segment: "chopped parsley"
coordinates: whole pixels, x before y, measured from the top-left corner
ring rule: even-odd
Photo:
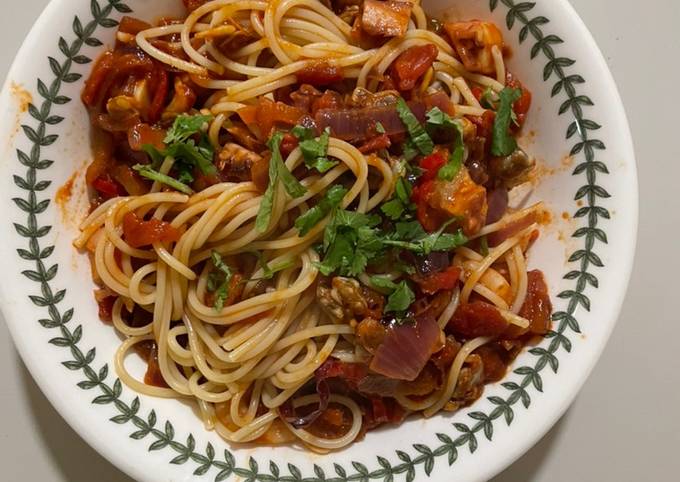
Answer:
[[[376,132],[380,134],[385,134],[386,132],[384,127],[381,122],[376,122],[375,127]]]
[[[444,224],[437,232],[427,234],[423,229],[419,222],[416,221],[397,223],[395,227],[395,232],[389,235],[382,241],[386,245],[396,247],[411,251],[417,254],[426,255],[432,252],[443,251],[449,251],[464,245],[469,241],[460,229],[454,233],[445,233],[444,231],[451,223],[456,221],[455,218]]]
[[[410,138],[405,141],[403,145],[402,158],[405,162],[409,162],[416,158],[419,154],[419,150]]]
[[[175,118],[172,126],[168,131],[163,142],[167,145],[186,142],[191,136],[202,131],[204,125],[212,120],[212,116],[208,115],[180,115]]]
[[[439,169],[437,176],[439,180],[450,181],[454,179],[462,167],[465,155],[465,146],[463,136],[463,128],[460,121],[454,121],[452,125],[454,129],[454,141],[449,159],[447,163]]]
[[[336,209],[331,220],[325,229],[323,245],[320,249],[320,253],[325,253],[323,260],[316,265],[325,277],[337,271],[341,276],[356,276],[364,272],[369,262],[384,260],[384,256],[389,248],[411,251],[419,255],[425,255],[438,251],[450,251],[467,243],[468,239],[460,229],[454,233],[444,233],[445,230],[456,218],[445,224],[435,233],[426,233],[418,221],[399,222],[394,225],[394,230],[387,233],[380,231],[377,226],[382,222],[380,216]]]
[[[390,219],[394,221],[410,216],[410,213],[415,210],[415,205],[411,202],[412,188],[411,184],[403,177],[399,177],[395,186],[395,194],[393,198],[381,206],[381,211]]]
[[[283,134],[277,130],[272,136],[267,143],[272,155],[269,165],[269,184],[265,192],[257,216],[255,224],[257,231],[261,233],[267,230],[270,224],[276,187],[279,181],[281,181],[286,191],[291,197],[296,198],[303,196],[307,189],[298,181],[288,169],[283,161],[280,150],[280,146]]]
[[[375,275],[370,277],[370,284],[375,288],[379,290],[384,291],[391,292],[395,290],[398,285],[386,276]]]
[[[258,263],[262,269],[263,273],[262,277],[258,278],[252,278],[247,281],[266,280],[272,279],[277,272],[282,271],[291,267],[295,264],[292,260],[285,261],[275,265],[273,267],[268,264],[265,260],[261,252],[259,251],[253,251],[252,254],[258,259]]]
[[[463,164],[465,152],[465,147],[463,139],[463,127],[461,121],[453,118],[436,106],[426,113],[427,121],[427,127],[431,129],[454,129],[454,143],[452,147],[452,151],[447,164],[443,166],[438,172],[438,179],[448,181],[453,180],[460,170]]]
[[[193,191],[190,187],[179,180],[165,174],[163,174],[155,170],[149,165],[144,165],[138,164],[132,167],[133,169],[138,172],[141,176],[168,186],[176,190],[189,195],[193,194]]]
[[[336,209],[332,218],[324,232],[323,248],[325,255],[322,261],[317,265],[321,273],[327,276],[334,272],[344,276],[356,276],[364,272],[368,262],[380,255],[383,250],[383,244],[376,226],[381,222],[380,217],[340,209]]]
[[[338,163],[330,160],[327,156],[328,147],[330,136],[330,128],[327,127],[319,137],[314,137],[315,130],[301,126],[295,126],[291,131],[294,136],[298,138],[301,151],[306,165],[310,168],[316,169],[318,172],[323,173],[329,170]]]
[[[347,192],[346,188],[340,185],[335,185],[326,192],[324,197],[314,206],[305,213],[296,219],[295,226],[298,230],[301,237],[306,235],[317,223],[323,219],[335,209],[339,206]]]
[[[429,127],[442,127],[449,128],[454,127],[455,121],[448,114],[444,112],[438,107],[434,107],[426,113],[427,125]]]
[[[409,133],[410,139],[419,152],[424,155],[428,155],[432,153],[434,148],[434,143],[424,128],[410,109],[405,101],[401,98],[399,98],[396,106],[399,117]]]
[[[499,94],[499,102],[493,127],[492,134],[491,153],[495,156],[508,156],[517,149],[517,143],[514,137],[509,133],[510,124],[512,121],[513,109],[513,105],[521,96],[521,90],[505,87]]]
[[[398,284],[394,290],[389,296],[386,304],[384,308],[385,312],[393,312],[404,313],[415,300],[415,296],[407,281],[403,280]]]
[[[217,311],[221,311],[224,306],[224,302],[228,299],[231,284],[234,274],[230,267],[223,261],[221,255],[214,249],[211,253],[211,260],[215,269],[210,272],[207,279],[207,288],[209,292],[214,293],[214,301],[213,308]]]
[[[213,118],[208,115],[179,115],[176,119],[164,138],[165,149],[161,150],[149,144],[142,145],[142,149],[148,154],[152,161],[151,166],[138,164],[133,167],[143,176],[162,183],[181,191],[187,193],[188,185],[194,181],[193,171],[196,167],[205,175],[210,175],[216,172],[213,162],[214,150],[204,130],[204,126]],[[172,177],[158,173],[157,169],[166,157],[174,158],[173,169],[177,174],[176,180],[178,183],[169,181]],[[192,136],[199,135],[198,143]]]
[[[415,300],[415,296],[407,281],[404,280],[399,283],[397,283],[384,276],[372,276],[369,281],[373,287],[382,291],[389,293],[388,299],[384,309],[385,312],[391,312],[404,313]]]

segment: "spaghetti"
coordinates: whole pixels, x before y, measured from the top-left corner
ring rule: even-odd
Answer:
[[[232,442],[285,443],[299,441],[317,451],[338,450],[377,425],[399,422],[412,411],[429,416],[474,402],[486,382],[498,380],[527,341],[549,330],[550,300],[540,271],[527,272],[526,255],[546,214],[542,203],[515,212],[507,208],[507,191],[531,177],[533,163],[514,141],[530,107],[530,93],[506,69],[502,34],[493,24],[479,21],[439,23],[430,20],[417,1],[322,2],[317,0],[186,0],[187,16],[153,25],[127,17],[120,22],[115,48],[100,57],[81,96],[92,117],[94,159],[87,172],[93,207],[74,246],[90,253],[101,317],[125,337],[114,359],[119,378],[134,390],[152,396],[195,400],[206,427]],[[127,369],[126,356],[136,349],[149,363],[143,381]]]

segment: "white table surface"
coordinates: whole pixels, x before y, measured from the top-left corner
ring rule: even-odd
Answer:
[[[640,181],[640,226],[636,264],[621,319],[600,361],[576,401],[555,427],[532,449],[493,481],[498,482],[531,481],[680,481],[680,336],[672,331],[680,321],[676,302],[680,285],[680,258],[672,249],[678,247],[680,232],[680,185],[680,135],[678,78],[680,74],[680,0],[571,0],[602,49],[620,89],[631,124],[636,148]],[[0,359],[5,381],[0,386],[0,481],[91,482],[123,482],[131,480],[87,446],[53,409],[29,375],[12,344],[4,323],[0,323]],[[4,12],[0,16],[0,78],[5,74],[24,36],[48,0],[1,1]]]

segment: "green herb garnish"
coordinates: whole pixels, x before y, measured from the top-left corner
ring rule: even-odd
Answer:
[[[270,224],[275,192],[279,180],[281,181],[286,191],[291,197],[296,198],[303,196],[307,189],[298,181],[288,169],[284,163],[281,155],[280,148],[283,134],[277,130],[272,136],[267,143],[272,154],[269,166],[269,183],[262,200],[257,216],[255,224],[257,231],[261,233],[266,231]]]
[[[427,234],[418,221],[400,223],[396,223],[396,231],[383,240],[384,245],[392,246],[408,250],[422,255],[426,255],[432,252],[445,251],[449,251],[464,245],[469,241],[460,229],[455,233],[444,233],[445,229],[452,223],[456,221],[455,218],[444,224],[437,232]]]
[[[375,288],[382,291],[391,292],[397,288],[397,284],[392,281],[388,276],[375,275],[370,277],[370,284]]]
[[[202,131],[204,125],[212,120],[212,116],[208,115],[194,115],[192,116],[184,114],[176,117],[171,128],[167,132],[164,142],[167,145],[184,142],[189,139],[193,135]]]
[[[325,255],[322,261],[317,265],[322,274],[327,276],[336,271],[343,276],[356,276],[363,273],[369,261],[380,255],[383,250],[383,244],[378,231],[375,227],[381,222],[380,217],[340,209],[336,209],[332,218],[324,232],[323,250]]]
[[[411,304],[415,301],[415,296],[407,281],[404,280],[399,283],[389,296],[384,309],[385,312],[403,312],[408,309]]]
[[[434,148],[434,143],[424,128],[410,109],[405,101],[401,98],[399,98],[396,106],[399,117],[405,126],[409,134],[411,140],[420,153],[424,155],[428,155],[432,153]]]
[[[460,121],[455,121],[451,124],[454,129],[454,141],[449,159],[447,163],[439,169],[437,176],[439,180],[450,181],[454,179],[462,167],[465,154],[465,148],[463,136],[463,128]]]
[[[521,96],[521,90],[505,87],[499,94],[499,104],[493,127],[492,136],[491,153],[495,156],[508,156],[517,149],[517,143],[514,137],[510,135],[509,128],[512,121],[513,105]]]
[[[376,122],[375,127],[376,132],[380,134],[384,134],[386,132],[384,127],[381,122]]]
[[[370,282],[373,287],[383,292],[389,293],[388,301],[384,309],[385,312],[394,312],[401,313],[405,312],[408,308],[415,300],[415,296],[407,281],[404,280],[399,283],[396,283],[385,276],[376,275],[370,278]]]
[[[319,137],[314,137],[315,130],[301,126],[296,126],[292,129],[291,133],[297,137],[299,141],[299,146],[306,164],[309,168],[313,168],[322,174],[335,166],[337,162],[331,160],[327,157],[327,153],[330,136],[330,128],[327,127]]]
[[[221,311],[224,306],[224,302],[228,299],[231,282],[233,277],[233,273],[231,269],[222,259],[221,255],[217,251],[213,250],[211,252],[211,260],[215,269],[209,273],[207,280],[207,287],[208,291],[214,293],[214,301],[213,308],[217,311]]]
[[[304,236],[320,221],[333,211],[342,201],[348,190],[340,185],[335,185],[328,190],[323,198],[314,206],[305,213],[296,219],[295,226],[299,232],[299,236]]]
[[[454,127],[455,122],[453,118],[439,108],[434,106],[431,110],[426,113],[426,123],[428,127],[442,127],[449,128]]]
[[[203,130],[204,125],[211,120],[213,116],[201,115],[181,115],[176,117],[172,126],[168,131],[164,139],[165,149],[161,150],[147,143],[141,147],[149,156],[152,161],[150,166],[138,164],[133,167],[143,176],[155,180],[181,191],[187,193],[188,185],[194,181],[193,170],[197,167],[204,175],[213,175],[216,171],[213,162],[214,150]],[[169,181],[173,177],[157,173],[157,170],[167,156],[174,158],[173,169],[177,174],[176,183]],[[200,133],[198,143],[191,137]]]
[[[291,267],[295,264],[292,260],[282,262],[271,267],[265,260],[262,253],[259,251],[252,251],[252,253],[258,260],[258,265],[262,268],[263,272],[262,277],[258,278],[253,278],[243,281],[250,281],[267,280],[272,279],[275,274],[280,271],[287,269]]]
[[[141,176],[168,186],[176,190],[189,195],[193,194],[193,190],[187,185],[179,180],[165,174],[163,174],[155,170],[149,165],[144,165],[138,164],[132,167],[133,169],[138,172]]]
[[[389,218],[395,221],[403,218],[415,209],[415,205],[411,202],[412,188],[411,184],[404,178],[400,177],[397,181],[395,187],[395,194],[393,198],[381,206],[381,211]]]

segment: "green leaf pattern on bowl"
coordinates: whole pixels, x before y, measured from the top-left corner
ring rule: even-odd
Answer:
[[[168,461],[173,464],[195,464],[194,475],[210,477],[217,482],[236,476],[250,482],[331,482],[380,480],[390,482],[399,477],[411,482],[421,470],[429,477],[437,461],[453,465],[466,447],[471,454],[477,449],[479,436],[491,441],[499,419],[509,426],[514,421],[518,401],[526,410],[531,406],[533,393],[543,391],[542,371],[547,367],[554,372],[558,371],[560,361],[557,355],[571,352],[572,345],[568,335],[581,332],[575,313],[579,306],[589,311],[591,306],[586,287],[598,288],[598,279],[592,270],[604,267],[595,247],[608,241],[605,231],[597,225],[601,220],[610,218],[609,210],[597,203],[610,195],[598,183],[598,176],[608,174],[607,166],[596,158],[597,152],[605,149],[604,143],[592,135],[601,126],[587,117],[584,110],[593,105],[592,99],[578,92],[586,80],[574,71],[575,60],[555,54],[554,46],[564,43],[560,37],[542,32],[550,22],[546,17],[531,15],[536,3],[510,0],[489,0],[489,9],[505,8],[507,29],[519,28],[519,43],[532,42],[531,59],[544,59],[543,80],[553,82],[552,95],[564,97],[558,115],[570,114],[574,120],[568,127],[565,138],[575,140],[570,152],[582,161],[574,168],[573,175],[583,177],[584,183],[575,194],[575,201],[582,200],[582,205],[573,215],[577,218],[585,218],[585,226],[576,230],[571,236],[582,239],[582,247],[570,254],[569,261],[573,268],[563,278],[574,281],[573,288],[560,292],[557,297],[567,300],[566,310],[552,314],[556,329],[548,334],[548,346],[529,349],[536,363],[515,368],[515,376],[501,384],[507,391],[507,397],[491,396],[486,399],[495,407],[488,413],[477,411],[468,413],[469,423],[454,423],[455,433],[436,433],[439,445],[414,444],[408,451],[397,450],[395,462],[378,455],[375,467],[370,468],[358,461],[346,466],[334,463],[332,475],[315,463],[312,474],[305,474],[294,464],[281,467],[271,460],[266,464],[250,457],[244,467],[238,464],[232,452],[225,448],[220,455],[210,442],[205,448],[197,447],[193,434],[179,437],[170,421],[160,422],[153,409],[145,416],[138,397],[128,401],[119,378],[110,381],[108,363],[97,366],[95,348],[88,349],[81,346],[83,327],[73,322],[74,309],[60,306],[67,292],[52,285],[59,269],[59,264],[49,264],[55,246],[42,246],[41,241],[51,230],[51,226],[42,224],[40,216],[52,202],[42,193],[52,184],[49,179],[40,179],[55,161],[42,159],[42,149],[55,143],[59,136],[50,133],[50,127],[60,123],[65,119],[52,113],[53,107],[74,101],[60,93],[63,84],[77,82],[83,75],[73,70],[91,63],[92,59],[80,53],[83,46],[98,47],[104,43],[95,36],[99,28],[110,29],[119,25],[115,17],[133,10],[121,0],[91,1],[91,19],[73,18],[71,41],[58,38],[61,59],[47,58],[54,77],[47,81],[37,79],[37,91],[43,100],[39,106],[31,104],[28,111],[35,123],[20,126],[32,146],[29,152],[17,150],[17,159],[27,170],[21,175],[14,175],[14,184],[25,193],[25,197],[12,200],[26,215],[25,224],[14,223],[17,232],[28,244],[16,252],[32,266],[21,273],[35,283],[39,293],[29,296],[32,303],[45,309],[46,317],[37,321],[46,329],[53,330],[56,336],[48,342],[69,352],[70,359],[61,363],[69,370],[81,372],[84,378],[77,385],[82,389],[97,392],[91,403],[111,406],[115,414],[109,420],[133,430],[130,434],[131,439],[151,441],[147,450],[167,450],[177,454]]]

